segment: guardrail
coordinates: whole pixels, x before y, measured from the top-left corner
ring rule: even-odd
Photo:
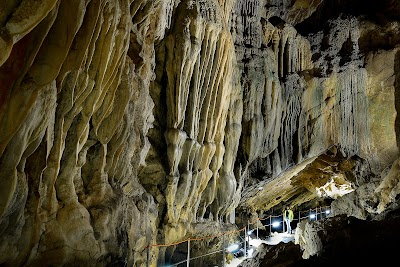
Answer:
[[[328,217],[331,211],[329,206],[326,206],[322,207],[318,207],[314,209],[310,209],[305,211],[299,211],[296,213],[294,213],[294,217],[293,221],[299,221],[303,219],[307,219],[310,221],[314,221]],[[286,232],[284,228],[285,226],[283,218],[283,214],[281,215],[269,215],[268,217],[262,218],[256,218],[253,222],[249,222],[248,225],[256,224],[256,227],[249,231],[256,230],[257,230],[257,239],[258,237],[258,232],[260,221],[264,221],[268,219],[269,223],[265,225],[261,223],[263,227],[268,227],[269,229],[269,233],[273,232],[272,231],[272,228],[281,228],[282,232]],[[278,219],[275,218],[280,218]]]
[[[244,243],[244,255],[247,256],[247,248],[250,241],[250,236],[255,229],[256,231],[256,237],[259,238],[259,230],[260,226],[269,229],[270,236],[272,232],[272,228],[278,228],[285,232],[285,225],[283,222],[283,215],[269,215],[268,217],[262,218],[255,218],[253,222],[248,221],[247,226],[237,230],[224,232],[218,235],[208,236],[197,238],[190,238],[178,242],[167,244],[153,244],[146,246],[147,254],[147,267],[150,267],[150,251],[152,247],[164,247],[175,246],[187,242],[187,259],[174,263],[167,265],[169,266],[183,266],[184,262],[189,267],[190,261],[198,259],[207,256],[222,252],[222,266],[225,266],[225,256],[226,251],[225,236],[238,233],[240,238],[241,232],[244,232],[244,237],[243,242],[239,242],[239,245]],[[221,249],[198,256],[194,257],[190,257],[191,241],[199,241],[218,237],[222,238]],[[305,211],[298,211],[292,221],[307,219],[310,221],[314,221],[328,217],[330,213],[330,206],[326,206],[322,207],[319,207]],[[268,224],[263,224],[262,221],[269,221]],[[251,228],[250,226],[255,224],[255,228]]]
[[[211,236],[207,236],[199,238],[188,238],[188,239],[173,243],[167,244],[155,244],[149,245],[145,248],[147,251],[147,267],[151,266],[150,265],[150,249],[153,247],[165,247],[174,246],[187,242],[187,248],[188,252],[187,255],[187,259],[181,261],[176,263],[169,264],[168,267],[177,266],[185,263],[186,261],[186,266],[189,266],[190,261],[214,254],[222,252],[222,264],[224,267],[225,261],[225,250],[226,246],[225,241],[225,235],[230,235],[232,234],[244,232],[245,239],[246,237],[246,231],[247,227],[243,227],[243,228],[237,230],[224,232],[220,234]],[[218,250],[202,255],[194,257],[191,258],[190,255],[191,241],[199,241],[213,238],[217,238],[219,237],[223,238],[222,239],[222,245],[220,250]]]

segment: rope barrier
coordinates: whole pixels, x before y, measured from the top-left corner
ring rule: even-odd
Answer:
[[[234,230],[226,232],[221,233],[221,234],[210,236],[201,237],[197,238],[190,238],[180,241],[172,243],[164,244],[151,244],[145,247],[145,248],[143,251],[148,248],[155,247],[165,247],[177,245],[190,241],[199,241],[214,238],[229,234],[234,234],[232,233],[240,232],[246,230],[246,227],[244,227],[238,230]]]

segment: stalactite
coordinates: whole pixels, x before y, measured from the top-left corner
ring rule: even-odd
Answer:
[[[368,110],[368,103],[365,91],[367,86],[367,74],[365,69],[356,69],[350,66],[346,71],[338,74],[337,97],[337,104],[335,114],[336,126],[340,130],[336,139],[341,145],[342,153],[351,156],[359,153],[361,144],[367,144],[367,139],[369,135]]]
[[[250,45],[254,47],[260,47],[262,42],[260,33],[261,29],[260,16],[261,4],[260,0],[238,0],[234,8],[234,17],[237,21],[232,24],[238,26],[234,31],[237,31],[237,35],[235,39],[235,44],[246,45]]]
[[[281,167],[284,169],[294,164],[293,156],[293,149],[295,145],[293,142],[294,138],[297,139],[297,135],[296,137],[295,134],[298,129],[298,122],[300,114],[301,108],[301,99],[303,91],[303,87],[301,83],[301,78],[297,75],[291,75],[288,79],[284,85],[284,89],[283,96],[285,100],[284,111],[282,118],[281,130],[280,147]]]
[[[169,36],[166,45],[168,51],[167,58],[167,74],[168,78],[167,97],[167,107],[168,111],[166,136],[168,147],[168,157],[171,176],[168,184],[166,196],[168,207],[168,219],[172,224],[184,221],[192,222],[197,220],[196,215],[202,219],[206,209],[214,200],[225,197],[226,205],[230,205],[233,195],[236,191],[236,180],[233,174],[233,163],[228,170],[221,169],[225,157],[233,157],[237,150],[228,147],[238,145],[239,135],[234,137],[238,140],[224,143],[225,129],[230,106],[232,92],[239,89],[232,87],[233,76],[232,75],[234,58],[232,40],[223,27],[221,14],[217,13],[216,9],[213,3],[209,1],[201,1],[190,5],[180,4],[194,11],[192,17],[186,17],[183,32],[178,27],[173,39]],[[168,132],[178,131],[185,134],[180,143],[174,139],[168,138]],[[221,213],[214,214],[215,219],[226,214],[224,209]],[[217,190],[222,190],[226,195],[216,195]]]
[[[311,49],[309,41],[305,38],[297,34],[296,30],[291,26],[286,23],[283,29],[275,29],[267,28],[266,30],[275,32],[274,35],[273,42],[279,42],[279,48],[275,48],[276,53],[279,58],[278,65],[280,78],[283,78],[287,75],[301,71],[314,68],[311,59]],[[266,34],[267,37],[271,34]]]
[[[274,151],[274,155],[271,159],[273,168],[278,165],[277,169],[286,169],[299,155],[293,155],[292,140],[297,144],[295,133],[298,129],[299,119],[301,108],[301,95],[304,89],[298,82],[297,73],[313,68],[310,43],[307,39],[299,35],[293,27],[287,24],[275,28],[270,22],[266,21],[256,34],[264,37],[263,43],[268,47],[264,49],[244,48],[243,58],[245,62],[242,75],[244,95],[244,129],[243,146],[250,162],[259,157],[265,158]],[[237,47],[242,45],[239,37]],[[261,77],[259,72],[264,73]],[[240,46],[237,50],[243,49]]]

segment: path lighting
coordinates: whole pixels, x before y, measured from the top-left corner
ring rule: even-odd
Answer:
[[[280,222],[276,221],[277,222],[273,222],[272,225],[274,227],[279,227],[280,226]]]
[[[254,252],[254,248],[250,248],[248,252],[248,256],[251,257],[252,257],[252,256]]]
[[[231,253],[235,256],[239,256],[243,255],[250,258],[256,249],[250,244],[250,236],[255,230],[257,233],[257,238],[258,240],[259,222],[263,226],[269,227],[270,236],[272,236],[272,228],[280,228],[283,222],[281,219],[281,215],[276,216],[270,215],[267,217],[262,219],[258,218],[257,223],[256,229],[250,230],[250,221],[247,222],[247,226],[240,230],[239,229],[240,235],[238,236],[242,239],[242,243],[240,240],[236,239],[237,243],[229,244],[225,243],[224,235],[231,232],[226,232],[222,233],[222,239],[221,250],[219,250],[209,253],[191,258],[190,257],[190,244],[192,239],[188,239],[183,242],[187,242],[187,258],[181,262],[172,264],[168,262],[161,266],[164,267],[171,267],[180,265],[186,262],[185,266],[190,266],[190,261],[201,257],[210,255],[222,252],[222,258],[225,258],[226,252]],[[324,207],[316,207],[315,209],[311,209],[303,211],[298,211],[299,221],[307,218],[308,213],[310,220],[318,220],[318,214],[320,214],[320,218],[323,218],[322,214],[324,213],[327,215],[331,213],[330,208],[332,206],[328,206]],[[163,244],[147,245],[147,262],[146,266],[150,266],[150,251],[151,247],[155,246],[159,247],[160,246],[167,247],[176,245],[176,242],[171,244]],[[212,238],[215,238],[215,236],[205,236],[205,237],[193,239],[194,240],[204,240]],[[265,220],[268,219],[269,224],[265,225],[260,220]],[[285,231],[285,224],[283,224],[282,231]],[[244,239],[240,236],[244,233]],[[223,266],[225,266],[225,259],[223,262]],[[304,217],[300,217],[303,212]],[[279,240],[283,240],[280,236]],[[242,229],[244,231],[242,234]]]
[[[231,253],[237,251],[239,248],[239,244],[231,244],[231,245],[227,247],[227,251]]]

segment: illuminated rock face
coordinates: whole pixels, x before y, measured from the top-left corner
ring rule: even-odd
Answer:
[[[244,104],[242,140],[238,160],[248,167],[244,173],[247,177],[240,207],[251,211],[267,211],[285,201],[296,208],[315,199],[333,199],[342,194],[337,192],[340,187],[347,193],[385,173],[380,174],[385,168],[389,169],[398,156],[396,109],[396,76],[393,71],[397,64],[398,39],[382,42],[373,37],[368,38],[373,32],[382,36],[399,31],[398,21],[390,22],[383,28],[378,22],[364,21],[351,13],[350,7],[358,1],[350,1],[349,5],[337,6],[331,3],[320,3],[315,12],[298,24],[290,25],[288,15],[291,9],[284,7],[278,17],[274,11],[278,4],[270,3],[265,11],[255,13],[261,23],[258,30],[267,37],[257,44],[247,44],[243,49],[242,83]],[[395,175],[397,167],[393,166],[391,174],[375,193],[381,195],[381,207],[392,201],[398,193]],[[389,15],[398,10],[398,5],[386,1],[382,7]],[[263,68],[261,57],[270,60]],[[247,38],[237,38],[238,44]],[[381,208],[372,212],[383,212]]]
[[[150,23],[155,15],[135,13],[135,6],[146,4],[128,1],[10,1],[0,4],[2,25],[0,82],[1,90],[1,109],[0,218],[1,231],[0,252],[0,262],[9,265],[68,265],[72,264],[91,265],[110,262],[128,261],[132,264],[144,262],[142,251],[146,245],[154,240],[158,213],[153,197],[145,191],[138,181],[137,174],[138,168],[144,160],[148,143],[146,136],[153,119],[152,111],[153,103],[149,94],[149,85],[152,75],[152,53],[145,52],[141,59],[138,51],[134,53],[136,58],[129,58],[133,43],[154,42],[158,34],[156,28],[131,35],[137,28],[137,22]],[[139,49],[150,49],[145,45]]]
[[[368,101],[366,93],[367,79],[367,72],[356,59],[345,66],[339,66],[340,57],[336,57],[329,62],[325,59],[338,53],[345,40],[351,40],[355,47],[352,51],[354,59],[359,57],[356,43],[357,29],[354,21],[339,21],[328,34],[320,36],[314,35],[310,38],[312,42],[297,34],[294,29],[285,25],[282,31],[276,30],[277,42],[274,53],[268,47],[265,53],[270,53],[275,55],[270,62],[266,62],[267,66],[277,66],[273,80],[269,82],[268,73],[265,77],[265,85],[255,85],[256,88],[265,88],[267,92],[274,92],[276,96],[267,95],[263,96],[264,90],[259,90],[261,94],[253,96],[257,90],[249,90],[249,99],[257,99],[261,103],[254,103],[250,100],[245,102],[253,105],[244,110],[253,111],[256,107],[258,115],[244,115],[244,133],[247,137],[244,148],[248,153],[249,161],[259,158],[264,158],[258,162],[265,166],[265,173],[278,174],[283,170],[308,158],[319,155],[335,144],[340,144],[342,154],[350,156],[359,154],[363,146],[368,147]],[[329,49],[321,51],[321,43],[324,38],[329,40]],[[319,59],[315,62],[311,62],[311,54],[321,54]],[[266,136],[256,136],[254,132],[266,133]],[[274,106],[270,107],[271,100],[276,99]],[[266,129],[254,130],[266,126]],[[253,84],[255,79],[249,79]],[[264,166],[258,166],[258,171]],[[315,51],[311,51],[311,45]],[[266,107],[270,109],[261,110]]]
[[[205,226],[228,221],[229,216],[237,207],[249,211],[266,211],[287,201],[299,206],[319,197],[337,197],[339,188],[350,192],[369,181],[368,176],[389,168],[398,157],[398,127],[396,93],[400,85],[398,40],[394,37],[385,43],[386,35],[398,36],[399,24],[391,17],[390,28],[376,22],[359,20],[356,13],[341,17],[335,8],[328,23],[321,18],[331,7],[323,0],[274,1],[266,0],[23,0],[0,3],[0,262],[10,266],[63,265],[121,265],[140,266],[145,264],[147,244],[175,242],[199,233]],[[369,212],[382,212],[399,193],[397,160],[376,191],[378,206]],[[153,264],[168,251],[153,247],[150,257]],[[396,14],[397,6],[386,1],[384,7]],[[325,25],[326,29],[313,25],[312,21]]]

